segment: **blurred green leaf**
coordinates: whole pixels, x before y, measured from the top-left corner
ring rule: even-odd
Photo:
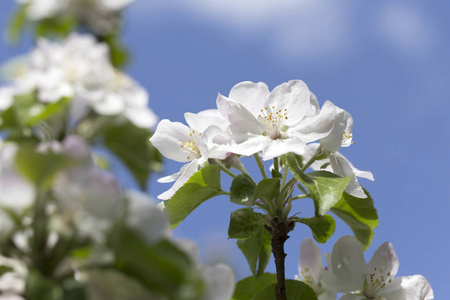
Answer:
[[[257,293],[263,290],[272,284],[277,282],[276,274],[265,273],[258,276],[250,276],[243,279],[237,282],[234,294],[232,300],[249,300],[253,298]]]
[[[28,179],[38,187],[46,189],[45,188],[49,186],[54,177],[57,173],[70,167],[78,165],[80,162],[79,160],[65,155],[51,152],[45,153],[36,152],[34,145],[30,144],[24,144],[18,150],[15,157],[15,163],[18,170]]]
[[[63,300],[63,290],[61,286],[55,281],[48,277],[46,277],[40,274],[39,271],[31,269],[26,279],[26,284],[25,289],[26,299],[35,300],[39,300],[43,299],[48,300]]]
[[[231,202],[241,205],[251,206],[255,204],[255,200],[253,196],[256,184],[250,176],[246,174],[240,174],[235,177],[232,182],[230,189],[230,198]]]
[[[113,64],[113,66],[118,68],[122,67],[128,63],[129,59],[129,55],[128,51],[122,42],[118,33],[112,33],[106,36],[99,37],[99,41],[104,42],[109,46],[111,63]]]
[[[14,269],[10,267],[2,265],[0,265],[0,277],[6,273],[14,271]]]
[[[164,201],[165,206],[164,211],[167,215],[172,228],[174,228],[186,218],[194,209],[207,200],[216,196],[224,194],[221,188],[220,175],[220,170],[218,166],[210,165],[201,169],[192,175],[188,181],[178,190],[170,200]]]
[[[152,171],[160,171],[161,167],[162,157],[149,140],[151,136],[151,132],[149,130],[137,127],[130,122],[119,125],[106,127],[105,131],[102,133],[104,138],[104,145],[120,159],[128,168],[143,190]]]
[[[204,284],[199,273],[197,268],[187,255],[169,241],[163,240],[158,243],[151,245],[144,242],[137,234],[123,226],[118,225],[113,228],[108,238],[107,245],[113,250],[116,260],[115,265],[116,269],[140,282],[145,287],[150,291],[167,297],[172,300],[198,300],[204,291]]]
[[[26,24],[27,18],[27,11],[28,5],[19,5],[14,12],[9,22],[6,35],[9,43],[17,43],[19,40],[24,30]]]
[[[295,221],[309,226],[313,234],[315,240],[320,243],[324,243],[334,234],[335,230],[335,222],[333,217],[329,215],[322,216],[309,218],[295,218]]]
[[[286,280],[286,299],[298,299],[313,300],[317,300],[317,297],[313,289],[303,282],[294,280]],[[277,284],[274,283],[261,291],[254,296],[251,300],[275,300],[275,289]]]
[[[243,253],[246,258],[252,273],[257,276],[263,274],[271,256],[271,237],[269,232],[262,226],[260,226],[257,232],[248,238],[243,240],[238,240],[237,244],[239,248]]]
[[[242,239],[248,238],[255,233],[259,231],[259,228],[263,226],[264,215],[259,213],[254,212],[252,208],[244,208],[232,212],[230,218],[230,222],[229,226],[228,231],[229,238]]]
[[[357,198],[352,196],[347,193],[344,193],[341,199],[331,210],[334,214],[344,221],[352,230],[355,236],[362,244],[365,250],[370,246],[374,233],[373,229],[378,227],[378,216],[377,211],[374,206],[373,200],[370,196],[368,192],[364,190],[368,198]]]

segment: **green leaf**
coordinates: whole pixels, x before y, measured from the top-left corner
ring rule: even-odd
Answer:
[[[232,182],[230,189],[230,198],[231,202],[235,203],[240,205],[251,206],[255,204],[255,200],[253,196],[256,184],[250,176],[246,174],[240,174],[235,177]]]
[[[320,243],[324,243],[334,234],[335,230],[335,222],[333,217],[329,215],[326,215],[319,217],[316,216],[311,218],[298,218],[294,220],[298,222],[302,223],[310,227],[313,234],[315,240]]]
[[[114,67],[122,67],[128,63],[129,59],[129,55],[128,51],[120,39],[120,35],[116,33],[117,34],[113,33],[106,36],[100,37],[100,41],[104,42],[109,45],[111,63],[112,63]]]
[[[364,190],[368,198],[357,198],[352,196],[347,193],[344,193],[341,199],[331,210],[334,214],[344,221],[352,230],[355,236],[362,244],[365,250],[370,246],[374,233],[373,229],[378,227],[378,216],[373,201],[368,192]]]
[[[63,296],[63,291],[61,286],[55,281],[48,277],[43,276],[39,271],[35,270],[31,270],[27,276],[26,280],[25,293],[27,295],[27,299],[36,299],[57,300],[61,300]]]
[[[29,116],[26,121],[26,125],[31,126],[38,124],[40,122],[45,121],[56,115],[62,115],[66,112],[67,107],[71,100],[70,98],[63,98],[55,103],[51,103],[41,108],[40,112],[38,114],[34,114]]]
[[[280,178],[265,178],[260,181],[257,185],[254,192],[254,196],[253,194],[254,199],[263,199],[269,201],[273,199],[277,198],[280,192]]]
[[[16,43],[19,41],[20,37],[22,34],[26,24],[27,18],[27,11],[28,5],[20,5],[13,14],[13,15],[9,22],[7,30],[7,38],[8,42],[12,43]]]
[[[172,228],[173,229],[187,217],[194,209],[207,200],[216,196],[224,194],[221,188],[220,181],[220,170],[218,166],[213,165],[209,165],[193,174],[190,178],[174,195],[170,200],[164,202],[165,205],[164,210],[167,215]]]
[[[252,273],[257,276],[263,274],[271,256],[271,237],[269,232],[262,226],[260,226],[258,232],[254,233],[252,236],[247,239],[236,241],[239,248],[243,253],[246,258]]]
[[[199,299],[204,291],[204,284],[197,267],[191,259],[182,251],[171,242],[167,240],[163,240],[155,244],[148,244],[140,238],[138,234],[122,225],[117,224],[110,233],[107,240],[107,244],[112,250],[116,259],[115,268],[125,274],[133,278],[139,282],[150,291],[154,292],[167,297],[172,300],[192,300]]]
[[[42,153],[36,152],[34,147],[31,145],[22,145],[18,150],[15,157],[15,162],[16,166],[21,173],[38,187],[44,188],[48,187],[56,174],[61,171],[68,168],[79,164],[80,160],[65,155],[51,152],[47,153]]]
[[[77,25],[77,19],[73,16],[68,16],[67,14],[62,17],[56,17],[43,19],[36,23],[35,30],[35,36],[43,36],[48,37],[50,36],[63,37],[67,36],[70,32],[72,32]]]
[[[2,265],[0,265],[0,277],[6,273],[14,271],[14,269],[10,267]]]
[[[294,280],[286,280],[286,299],[298,299],[313,300],[317,300],[317,297],[313,289],[303,282]],[[251,299],[254,300],[275,300],[275,289],[277,284],[274,283],[258,293]]]
[[[252,208],[244,208],[232,212],[230,218],[230,222],[229,226],[228,231],[229,238],[242,239],[248,238],[256,232],[258,232],[260,227],[262,227],[265,216],[262,214],[254,212]]]
[[[141,188],[145,188],[148,179],[151,172],[160,170],[162,158],[158,151],[153,146],[150,142],[151,133],[148,129],[139,128],[129,122],[116,126],[112,126],[107,128],[104,133],[104,145],[110,150],[125,164],[139,184]]]
[[[310,196],[314,201],[317,216],[321,216],[326,214],[341,198],[345,188],[353,176],[354,175],[342,178],[337,175],[327,171],[317,171],[306,174],[299,168],[294,154],[291,153],[284,156],[286,165],[296,178],[298,180],[308,189]]]
[[[233,300],[247,300],[252,299],[254,295],[263,290],[272,284],[277,282],[276,274],[265,273],[258,276],[250,276],[245,278],[236,283],[235,291],[233,296]]]

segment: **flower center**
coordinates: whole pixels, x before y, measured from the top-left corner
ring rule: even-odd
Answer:
[[[343,147],[347,147],[355,143],[352,140],[352,132],[350,131],[346,132],[344,132],[343,135],[342,139],[341,144]]]
[[[188,156],[187,155],[187,159],[192,160],[196,158],[200,158],[201,156],[200,149],[199,151],[198,143],[202,134],[195,131],[196,130],[191,130],[193,131],[190,131],[189,135],[191,138],[187,140],[188,141],[184,143],[180,142],[177,143],[180,145],[180,150],[183,151],[187,152]]]
[[[382,290],[388,285],[392,282],[393,277],[390,272],[386,273],[384,273],[382,269],[377,269],[376,266],[371,274],[370,272],[366,278],[364,285],[364,292],[363,294],[369,299],[377,299],[374,297],[376,297],[380,290]]]
[[[262,122],[267,126],[267,130],[263,134],[268,136],[274,140],[282,138],[284,133],[287,129],[287,126],[283,126],[284,122],[288,119],[287,114],[287,109],[282,110],[281,108],[277,110],[275,106],[269,107],[267,106],[263,109],[261,109],[261,114],[258,115],[258,118],[261,118]]]

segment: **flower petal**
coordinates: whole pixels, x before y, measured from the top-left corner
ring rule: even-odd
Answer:
[[[348,177],[346,176],[354,175],[352,164],[342,155],[338,152],[330,153],[329,157],[332,169],[334,173],[343,177]],[[355,174],[351,179],[348,185],[346,186],[345,191],[349,194],[355,197],[360,198],[368,198],[358,181]]]
[[[255,116],[256,116],[260,113],[260,109],[263,108],[265,102],[270,93],[268,88],[266,84],[262,82],[254,83],[249,81],[245,81],[237,84],[230,90],[229,98],[241,104],[250,112]]]
[[[182,145],[188,141],[190,132],[191,132],[190,128],[183,124],[178,122],[172,122],[166,119],[160,121],[154,134],[150,139],[153,145],[160,151],[162,155],[179,162],[186,162],[190,161],[195,158],[186,158],[192,154],[181,148],[180,145]]]
[[[218,264],[210,266],[207,265],[202,267],[202,273],[206,283],[206,291],[201,300],[229,300],[232,296],[234,291],[235,285],[235,279],[234,274],[231,268],[224,264]]]
[[[399,261],[393,248],[392,243],[386,242],[379,246],[379,247],[375,252],[370,260],[367,265],[366,274],[374,273],[377,274],[389,274],[388,276],[384,276],[384,278],[390,277],[394,277],[397,273],[399,265]]]
[[[306,84],[300,80],[292,80],[275,87],[268,97],[265,106],[270,108],[274,106],[276,110],[281,109],[287,109],[286,111],[288,119],[284,122],[288,126],[292,126],[298,124],[305,116],[315,114],[315,106],[311,103],[309,90]]]
[[[387,300],[429,300],[434,299],[434,293],[428,281],[421,275],[415,275],[413,276],[401,277],[394,279],[395,283],[398,287],[396,290],[390,291],[384,291],[381,295]]]
[[[198,169],[199,161],[196,159],[191,162],[185,167],[183,171],[175,182],[170,189],[163,193],[157,196],[157,198],[163,200],[167,200],[171,198],[181,186],[183,186],[189,179]]]
[[[293,128],[293,131],[297,133],[303,140],[306,144],[307,143],[318,140],[328,136],[333,129],[335,116],[336,116],[335,106],[329,101],[326,101],[321,110],[319,114],[315,115],[307,116],[303,121]]]
[[[298,269],[299,274],[303,280],[307,276],[311,276],[311,278],[316,285],[320,282],[320,278],[323,271],[323,264],[322,257],[320,249],[317,245],[313,240],[309,238],[305,238],[301,243],[300,248],[300,253]]]
[[[299,138],[295,137],[291,137],[286,139],[279,139],[273,140],[267,137],[264,146],[262,155],[264,160],[269,160],[287,153],[292,152],[298,155],[302,155],[304,152],[305,147],[306,149],[306,144]]]
[[[336,114],[334,120],[334,125],[333,129],[327,137],[321,139],[321,143],[327,150],[332,151],[339,151],[343,143],[343,136],[344,132],[350,133],[352,129],[353,124],[353,120],[350,114],[344,110],[336,106],[332,102],[326,101],[335,107]],[[351,142],[351,139],[346,139],[345,146],[349,146]]]
[[[217,106],[220,112],[225,119],[230,123],[229,128],[232,134],[232,138],[238,143],[241,143],[245,141],[252,135],[258,135],[262,134],[265,128],[261,124],[252,113],[239,103],[225,97],[219,94],[217,98]]]
[[[366,265],[363,253],[363,248],[360,242],[352,236],[344,236],[339,239],[333,247],[331,261],[331,269],[341,284],[341,288],[338,292],[348,292],[358,290],[362,288],[365,278],[364,270]]]
[[[225,130],[227,126],[227,123],[218,110],[214,109],[206,110],[200,112],[196,114],[192,113],[185,113],[184,116],[187,123],[190,127],[198,131],[203,133],[209,126],[213,125],[217,126],[223,130]]]

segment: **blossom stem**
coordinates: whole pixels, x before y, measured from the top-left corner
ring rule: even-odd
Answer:
[[[285,241],[289,238],[288,234],[293,228],[294,222],[289,221],[286,219],[282,219],[275,217],[270,220],[270,227],[266,227],[269,231],[271,235],[271,241],[272,251],[274,256],[276,268],[277,276],[277,285],[275,291],[275,295],[277,300],[286,300],[285,268],[285,260],[286,254],[284,251],[284,245]]]
[[[301,171],[303,172],[316,161],[316,159],[317,155],[313,155],[306,163],[302,168]]]
[[[283,170],[283,175],[282,177],[281,186],[285,186],[286,180],[287,180],[288,168],[285,166]]]
[[[257,153],[256,153],[253,155],[257,164],[264,179],[268,178],[264,169],[264,167],[263,163],[261,159]]]
[[[301,199],[308,198],[311,196],[308,194],[302,194],[304,195],[299,195],[292,198],[292,200],[296,200]]]
[[[237,177],[236,176],[235,174],[231,172],[231,170],[226,167],[217,160],[215,160],[215,163],[218,165],[220,169],[233,178]]]
[[[276,157],[273,159],[274,163],[274,171],[275,169],[278,173],[279,169],[279,161],[278,157]]]

